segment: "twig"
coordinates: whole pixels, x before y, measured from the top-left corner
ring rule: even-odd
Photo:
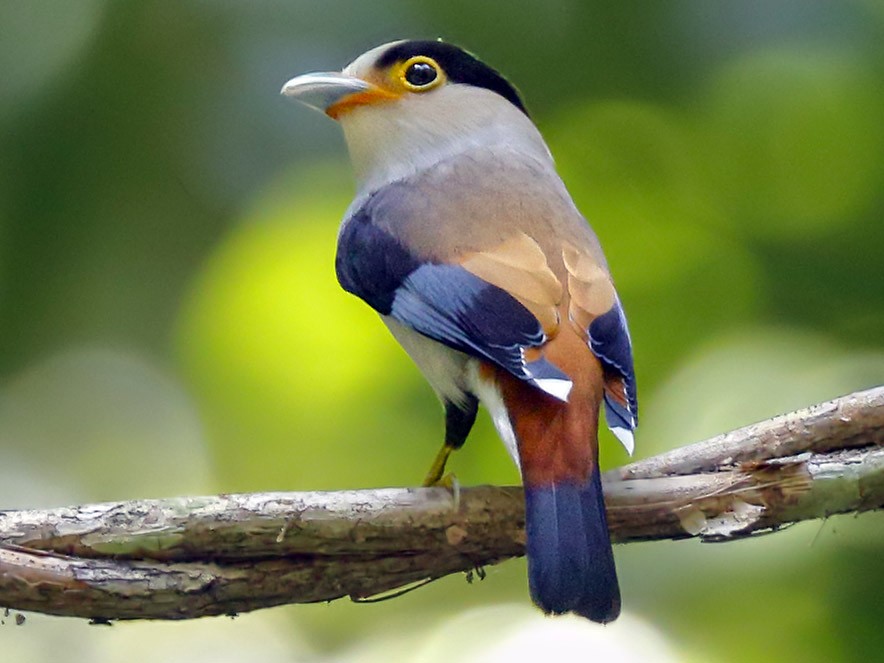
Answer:
[[[462,489],[457,505],[445,488],[413,488],[307,493],[270,493],[143,500],[42,510],[0,512],[0,605],[15,609],[96,619],[181,619],[241,612],[275,605],[367,597],[456,572],[467,572],[523,554],[524,518],[521,488],[482,486]],[[609,525],[615,542],[696,537],[709,541],[723,541],[771,531],[794,522],[837,514],[884,508],[884,387],[878,387],[753,425],[609,472],[605,478]]]

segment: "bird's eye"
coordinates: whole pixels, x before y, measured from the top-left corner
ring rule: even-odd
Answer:
[[[416,56],[407,61],[402,66],[400,77],[404,85],[409,89],[413,91],[425,91],[434,87],[443,81],[443,76],[439,67],[433,59],[423,56]]]
[[[405,77],[407,82],[416,87],[423,87],[433,82],[437,76],[437,72],[435,68],[428,63],[422,62],[416,62],[409,66],[405,73]]]

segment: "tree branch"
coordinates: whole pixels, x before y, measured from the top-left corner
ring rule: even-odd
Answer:
[[[524,553],[524,514],[521,488],[481,486],[452,492],[437,487],[302,493],[271,493],[143,500],[52,509],[0,512],[0,604],[9,608],[96,619],[181,619],[240,612],[287,603],[326,601],[346,596],[359,599],[456,572],[471,572]],[[794,522],[837,514],[884,508],[884,387],[877,387],[753,425],[611,471],[604,477],[609,525],[615,542],[696,537],[709,541],[723,541],[771,531]]]

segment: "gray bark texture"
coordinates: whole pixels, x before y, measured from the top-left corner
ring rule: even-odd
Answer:
[[[454,573],[482,574],[482,567],[524,554],[524,517],[522,491],[519,487],[478,486],[450,491],[443,488],[410,488],[325,492],[243,494],[130,501],[38,510],[0,511],[0,607],[102,621],[126,619],[182,619],[241,612],[283,604],[327,601],[346,596],[360,600]],[[706,541],[728,541],[774,530],[797,521],[884,508],[884,387],[877,387],[752,425],[608,472],[604,478],[609,525],[615,543],[696,537]]]

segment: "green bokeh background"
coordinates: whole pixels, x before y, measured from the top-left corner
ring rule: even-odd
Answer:
[[[141,2],[82,1],[0,3],[0,509],[207,492],[331,489],[414,484],[421,478],[441,438],[442,413],[429,388],[369,309],[338,289],[332,270],[336,227],[354,189],[342,138],[333,121],[279,98],[281,83],[299,72],[339,68],[369,47],[398,37],[442,37],[470,48],[516,83],[548,141],[573,196],[602,239],[630,319],[643,411],[636,453],[643,457],[781,412],[884,382],[884,4],[868,1],[488,2]],[[491,660],[508,646],[507,661],[556,658],[554,645],[572,641],[598,660],[776,661],[867,661],[884,652],[884,518],[871,514],[797,526],[774,536],[720,546],[681,542],[617,547],[626,616],[611,627],[540,618],[528,604],[521,560],[495,567],[481,584],[454,577],[384,604],[294,606],[241,617],[180,624],[132,624],[97,630],[75,620],[30,616],[26,626],[0,625],[0,653],[18,661],[70,660],[261,661]],[[519,479],[485,416],[452,466],[462,483],[512,483]],[[601,451],[608,468],[627,460],[607,433]]]

